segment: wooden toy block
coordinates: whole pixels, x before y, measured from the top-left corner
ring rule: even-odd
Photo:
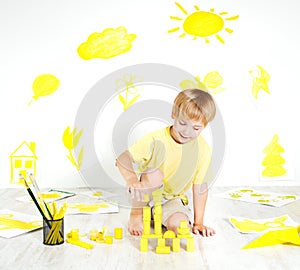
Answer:
[[[79,229],[75,228],[77,229],[72,229],[71,232],[71,238],[77,240],[79,239]]]
[[[172,251],[175,252],[179,252],[180,250],[180,239],[178,238],[173,238],[172,241]]]
[[[78,240],[70,238],[67,238],[66,240],[68,243],[76,245],[84,248],[89,249],[93,248],[94,246],[93,244]]]
[[[170,254],[171,248],[170,250],[170,246],[166,246],[162,247],[158,246],[156,248],[156,253],[159,254]]]
[[[188,225],[187,220],[181,220],[180,223],[180,228],[188,228]]]
[[[190,229],[188,228],[179,228],[181,227],[177,228],[178,234],[183,235],[191,234],[190,233]]]
[[[89,239],[93,241],[96,241],[96,239],[98,236],[98,231],[96,230],[90,230],[89,233]]]
[[[162,205],[155,205],[154,208],[155,215],[156,214],[162,215]]]
[[[146,238],[141,238],[140,241],[140,251],[143,252],[148,252],[148,239]]]
[[[178,233],[177,238],[182,239],[189,239],[194,237],[190,234],[181,234],[183,235],[179,234]]]
[[[165,239],[163,238],[158,238],[157,243],[158,246],[163,247],[165,246]]]
[[[107,237],[106,235],[104,242],[107,244],[112,244],[113,242],[113,236],[108,235]]]
[[[188,238],[187,241],[186,248],[187,252],[194,252],[194,239],[192,238]]]
[[[151,208],[148,206],[144,206],[143,209],[143,220],[146,221],[151,221]]]
[[[142,234],[142,238],[148,239],[152,238],[150,239],[155,238],[161,238],[162,236],[162,234],[148,234],[148,235],[146,234]]]
[[[160,224],[162,220],[162,216],[160,214],[156,214],[156,212],[153,217],[155,223],[156,222],[160,222]]]
[[[151,228],[150,221],[144,221],[143,224],[143,234],[149,235],[151,231]]]
[[[155,221],[154,224],[154,233],[157,235],[162,235],[162,227],[161,222],[159,222]]]
[[[167,239],[165,238],[171,238],[172,239],[176,238],[176,236],[174,232],[170,230],[168,230],[164,233],[163,238]]]
[[[123,237],[123,229],[121,228],[115,228],[114,231],[114,238],[117,239],[122,239]]]
[[[143,201],[144,202],[149,202],[150,201],[150,197],[149,194],[144,194]]]

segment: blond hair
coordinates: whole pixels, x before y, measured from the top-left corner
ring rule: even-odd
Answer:
[[[212,97],[209,93],[199,89],[186,89],[179,93],[175,99],[173,106],[172,113],[174,117],[178,117],[181,113],[188,117],[191,120],[198,121],[202,120],[205,126],[206,126],[208,122],[212,121],[216,113],[216,108],[215,103]]]

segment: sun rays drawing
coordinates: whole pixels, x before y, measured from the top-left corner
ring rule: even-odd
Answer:
[[[214,8],[212,8],[208,11],[203,11],[196,5],[194,6],[195,12],[190,13],[181,5],[177,2],[175,2],[176,5],[184,15],[184,17],[174,16],[170,16],[170,19],[177,21],[183,21],[182,27],[176,27],[169,30],[168,29],[168,33],[173,33],[181,30],[184,32],[179,35],[180,39],[181,38],[186,36],[187,34],[192,36],[194,41],[198,38],[203,38],[206,43],[210,43],[210,37],[215,36],[218,41],[223,44],[225,43],[224,39],[222,38],[221,33],[223,30],[230,34],[233,33],[233,30],[227,26],[227,22],[237,20],[239,17],[239,15],[231,16],[226,12],[216,13]]]

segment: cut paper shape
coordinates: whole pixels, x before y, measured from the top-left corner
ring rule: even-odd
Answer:
[[[225,22],[235,20],[239,18],[239,16],[227,16],[229,12],[221,12],[217,14],[213,8],[210,9],[210,11],[202,11],[199,7],[195,5],[194,7],[196,11],[190,14],[177,2],[175,2],[176,6],[183,12],[185,18],[174,16],[170,16],[170,19],[178,21],[183,21],[182,27],[183,33],[179,36],[180,38],[185,37],[187,33],[192,36],[195,41],[198,38],[204,38],[206,43],[210,43],[209,37],[214,35],[219,42],[223,44],[226,42],[223,39],[220,34],[223,29],[230,34],[234,31],[225,25]],[[172,33],[181,30],[180,26],[169,30],[168,33]]]
[[[127,52],[131,49],[132,45],[132,41],[136,38],[136,34],[128,34],[125,27],[122,26],[114,29],[110,28],[105,29],[102,33],[96,33],[98,32],[93,33],[88,37],[87,41],[83,43],[79,46],[77,50],[80,57],[85,60],[89,60],[95,58],[108,59]]]
[[[24,141],[11,153],[10,158],[10,166],[11,170],[10,181],[11,184],[24,185],[23,181],[19,178],[19,174],[23,175],[26,180],[27,178],[27,174],[31,174],[36,175],[36,162],[38,158],[37,157],[35,152],[36,144],[37,143],[33,142],[28,143]],[[31,183],[30,179],[29,178],[26,182]]]
[[[115,196],[115,194],[104,190],[88,190],[90,191],[86,191],[79,193],[82,195],[89,196],[87,197],[99,199],[103,198],[107,198]]]
[[[114,213],[119,212],[119,208],[117,204],[112,203],[104,201],[97,203],[68,203],[68,207],[67,214],[97,214],[110,213]]]
[[[63,136],[63,140],[64,146],[68,149],[69,153],[69,155],[67,155],[67,157],[71,163],[75,166],[78,171],[80,170],[82,164],[84,149],[83,145],[80,150],[76,161],[76,158],[73,154],[73,150],[75,149],[78,144],[83,132],[83,130],[80,130],[77,134],[77,130],[75,127],[73,131],[70,130],[72,129],[68,126],[64,131]]]
[[[17,236],[25,233],[42,227],[42,221],[40,217],[21,213],[7,209],[4,209],[0,210],[0,236],[2,237],[9,238]]]
[[[60,83],[59,79],[55,76],[51,74],[43,74],[36,77],[32,85],[32,89],[34,93],[34,95],[28,105],[29,106],[33,100],[37,100],[38,98],[43,96],[47,96],[55,92],[59,87]]]
[[[287,172],[286,170],[282,165],[286,162],[284,158],[283,158],[281,154],[284,153],[284,149],[279,143],[279,135],[275,134],[272,139],[270,143],[264,148],[263,152],[265,153],[265,157],[262,162],[262,166],[264,166],[265,167],[261,174],[262,174],[262,177],[277,177],[284,176]]]
[[[119,93],[118,97],[123,106],[123,110],[126,111],[129,107],[135,103],[140,96],[139,91],[140,93],[141,88],[136,87],[135,83],[136,84],[142,81],[143,80],[139,77],[130,75],[131,74],[125,74],[122,78],[118,79],[116,83],[117,85],[117,90]],[[126,93],[122,94],[120,94],[124,92]]]
[[[300,230],[300,226],[296,227],[290,228],[289,229],[279,230],[273,230],[266,233],[243,247],[242,249],[246,249],[253,248],[262,247],[280,244],[295,245],[300,246],[300,235],[299,237]]]
[[[294,202],[300,199],[300,196],[299,196],[292,194],[282,194],[271,192],[266,192],[253,189],[233,189],[228,191],[217,194],[215,195],[224,198],[231,199],[239,201],[243,201],[251,203],[257,203],[271,206],[278,207]]]
[[[40,195],[46,203],[51,202],[67,198],[75,195],[75,193],[64,191],[52,189],[40,193]],[[31,196],[25,195],[27,196],[23,196],[16,199],[19,201],[26,202],[30,202],[33,200],[29,197]]]
[[[265,69],[258,65],[257,66],[258,70],[250,70],[249,72],[252,78],[253,83],[252,86],[252,96],[256,99],[258,99],[258,94],[260,90],[262,90],[266,92],[268,94],[270,94],[269,87],[268,82],[269,84],[270,79],[270,75],[269,74]]]
[[[233,227],[241,233],[261,233],[276,229],[287,229],[292,228],[298,225],[298,224],[291,219],[288,215],[284,215],[278,217],[263,219],[251,219],[243,217],[236,217],[234,216],[229,218],[230,223],[234,226]]]
[[[180,87],[184,90],[187,89],[196,88],[208,92],[212,94],[218,94],[224,91],[225,89],[226,88],[222,87],[223,81],[223,79],[221,75],[217,71],[213,71],[206,74],[202,82],[199,76],[195,76],[195,81],[189,80],[184,80],[180,83]]]

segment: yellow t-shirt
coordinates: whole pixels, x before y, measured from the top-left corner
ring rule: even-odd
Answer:
[[[136,142],[128,149],[137,167],[137,171],[140,173],[149,168],[158,168],[163,172],[164,176],[163,182],[165,192],[174,195],[180,195],[185,193],[189,189],[192,184],[199,184],[203,182],[206,172],[211,160],[211,151],[209,146],[203,137],[200,134],[196,139],[184,144],[179,144],[171,137],[170,130],[170,126],[166,127],[166,128],[149,133]]]

